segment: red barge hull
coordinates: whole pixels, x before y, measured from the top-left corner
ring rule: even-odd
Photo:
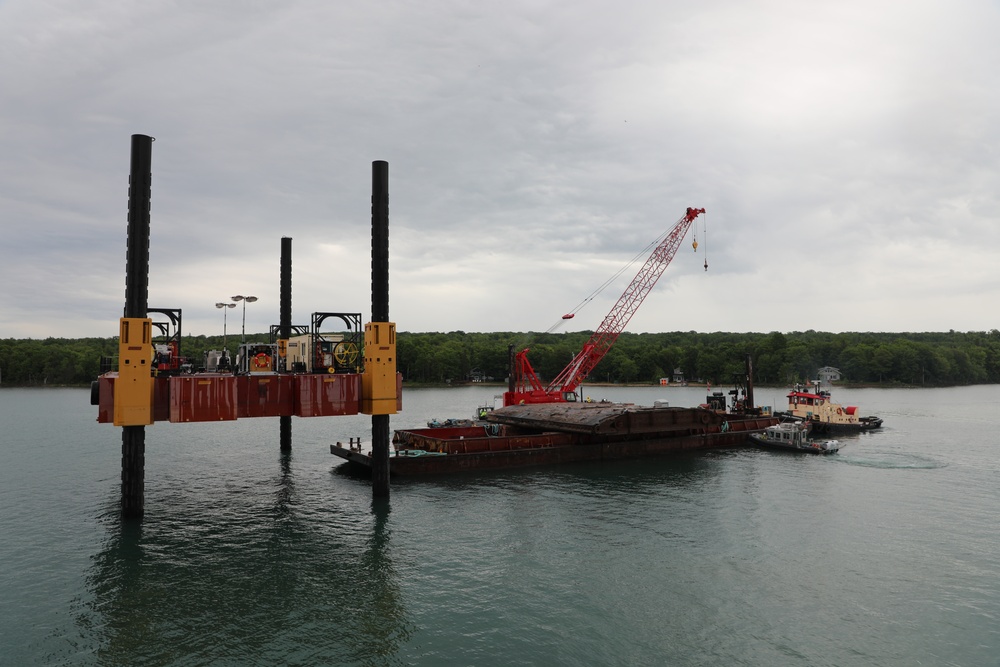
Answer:
[[[776,418],[726,414],[700,408],[650,408],[619,404],[563,404],[510,405],[493,411],[481,426],[430,428],[396,431],[393,440],[395,450],[390,457],[390,473],[397,476],[440,474],[568,463],[582,461],[608,461],[655,456],[707,449],[747,445],[749,433],[756,433],[777,422]],[[331,453],[355,464],[371,469],[371,455],[353,447],[345,448],[339,444],[331,445]]]
[[[196,373],[153,378],[152,421],[179,423],[235,420],[244,418],[285,416],[310,417],[354,415],[362,412],[362,373],[328,374],[289,374],[267,373],[240,375],[228,373]],[[109,372],[99,376],[92,395],[92,403],[98,406],[98,423],[114,423],[114,396],[118,372]],[[396,373],[396,410],[402,410],[402,376]]]

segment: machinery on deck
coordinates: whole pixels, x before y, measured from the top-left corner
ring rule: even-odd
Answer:
[[[391,414],[397,410],[401,379],[395,371],[395,331],[393,323],[369,323],[362,329],[362,313],[313,312],[310,325],[290,325],[288,340],[280,337],[280,326],[271,326],[269,342],[242,342],[233,360],[228,349],[204,351],[204,361],[198,368],[180,354],[182,310],[178,309],[148,308],[148,313],[166,315],[168,323],[142,319],[122,325],[118,364],[113,356],[102,360],[102,374],[92,383],[91,404],[99,407],[98,421],[122,424],[127,418],[141,419],[147,424],[162,421],[180,422],[229,420],[247,417],[278,416],[329,416],[353,414]],[[127,382],[121,379],[124,366]],[[331,320],[341,323],[329,326]]]
[[[698,215],[705,213],[705,208],[689,208],[656,247],[627,288],[581,350],[549,385],[543,385],[527,358],[529,347],[517,352],[513,357],[508,391],[504,393],[504,406],[522,404],[571,402],[577,399],[576,389],[607,353],[673,258],[681,242]],[[562,319],[568,319],[572,315],[567,315]]]
[[[312,315],[311,352],[307,371],[315,373],[345,373],[358,372],[363,364],[359,351],[363,346],[362,318],[360,313],[317,312]],[[330,318],[339,319],[345,327],[342,331],[334,334],[322,334],[323,323]]]
[[[278,325],[271,325],[269,343],[246,342],[239,345],[234,365],[230,363],[227,350],[206,350],[202,369],[211,372],[233,372],[238,375],[269,373],[300,373],[333,374],[358,373],[364,368],[360,350],[364,347],[361,313],[315,312],[311,318],[311,325],[290,325],[290,339],[280,338]],[[342,329],[334,332],[323,330],[323,326],[328,318],[339,319],[344,325]]]
[[[154,354],[152,365],[153,372],[157,374],[172,375],[192,372],[193,367],[189,359],[181,356],[180,351],[182,316],[180,309],[160,308],[147,308],[149,314],[158,313],[167,317],[168,322],[156,321],[151,321],[152,326],[158,334],[154,332],[152,341]]]

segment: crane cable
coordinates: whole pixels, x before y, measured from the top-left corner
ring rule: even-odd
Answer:
[[[642,257],[648,256],[652,249],[659,245],[673,229],[673,227],[664,232],[641,250],[627,263],[593,292],[579,303],[575,308],[555,322],[545,333],[552,333],[561,327],[567,320],[572,319],[575,315],[615,281]],[[707,250],[707,213],[703,218],[703,224],[704,266],[705,271],[708,271]],[[695,222],[695,234],[692,245],[696,253],[698,246],[696,233],[697,229]]]
[[[705,246],[704,251],[704,268],[706,272],[708,270],[707,249],[707,214],[703,214],[703,241]],[[697,251],[697,248],[694,249]]]
[[[588,296],[581,301],[575,308],[555,322],[545,333],[552,333],[562,326],[566,321],[570,319],[608,287],[617,280],[620,276],[640,259],[649,255],[652,249],[659,245],[664,239],[673,229],[671,228],[664,232],[636,254],[633,258]]]

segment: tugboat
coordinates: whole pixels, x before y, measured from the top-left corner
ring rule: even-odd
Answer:
[[[819,388],[819,381],[814,381],[812,388],[796,384],[787,396],[788,408],[786,412],[777,413],[779,417],[795,420],[801,420],[810,424],[813,433],[829,433],[834,434],[853,433],[881,428],[883,420],[876,416],[859,416],[857,406],[844,406],[831,401],[830,393]]]
[[[810,426],[805,422],[786,421],[766,428],[761,433],[751,433],[747,436],[754,443],[762,447],[809,453],[824,454],[831,454],[837,452],[840,446],[838,440],[814,440],[808,437]]]

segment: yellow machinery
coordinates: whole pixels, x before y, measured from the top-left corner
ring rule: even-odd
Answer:
[[[370,322],[365,324],[364,346],[365,366],[362,376],[362,399],[361,412],[370,415],[387,415],[396,413],[397,398],[396,387],[396,334],[395,323],[387,322]]]
[[[114,413],[113,422],[115,426],[130,426],[149,425],[153,423],[152,407],[154,386],[151,367],[153,357],[152,334],[152,320],[148,318],[120,318],[119,354],[119,370],[114,392]]]

